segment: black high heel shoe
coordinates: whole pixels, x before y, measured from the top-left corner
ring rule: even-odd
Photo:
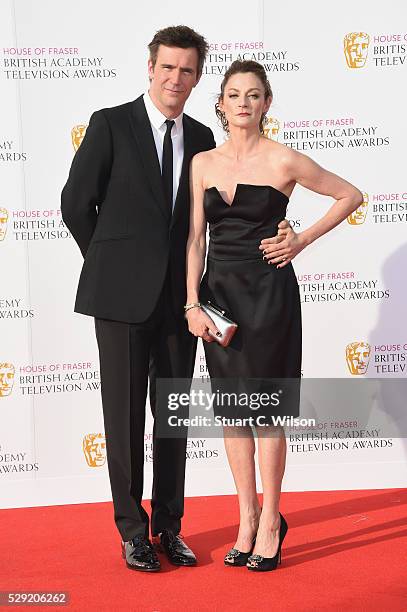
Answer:
[[[275,570],[277,568],[277,564],[280,563],[281,565],[281,550],[282,544],[288,530],[288,526],[286,520],[280,512],[279,544],[278,548],[275,556],[270,558],[255,554],[248,557],[247,568],[252,571],[260,571],[258,572]]]
[[[246,565],[249,559],[252,554],[255,544],[255,537],[254,539],[251,548],[249,552],[242,552],[234,548],[230,549],[224,558],[224,564],[227,566],[242,567]]]

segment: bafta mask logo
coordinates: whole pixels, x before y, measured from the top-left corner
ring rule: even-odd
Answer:
[[[0,397],[5,397],[10,395],[13,389],[15,369],[13,364],[6,362],[2,362],[4,363],[0,363]]]
[[[78,150],[86,133],[87,125],[77,125],[72,128],[71,132],[71,136],[72,142],[75,152]]]
[[[8,213],[7,209],[0,207],[0,241],[4,240],[7,231]]]
[[[344,38],[344,52],[347,64],[349,68],[361,68],[365,66],[368,53],[370,38],[368,34],[363,32],[353,32],[347,34]]]
[[[369,363],[371,348],[369,344],[365,342],[352,342],[346,346],[346,359],[349,370],[352,375],[361,375],[366,374]]]
[[[83,441],[83,450],[85,457],[87,463],[89,467],[100,467],[104,465],[106,461],[106,442],[105,435],[101,433],[92,433],[84,436]]]
[[[348,223],[351,225],[360,225],[364,223],[366,219],[367,212],[369,200],[369,195],[365,192],[363,192],[363,201],[357,209],[350,214],[347,218]]]
[[[280,127],[280,123],[278,119],[274,117],[266,117],[264,123],[264,129],[263,127],[264,134],[268,139],[277,141]]]

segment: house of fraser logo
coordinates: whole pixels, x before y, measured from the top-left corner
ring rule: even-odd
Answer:
[[[368,33],[359,31],[360,32],[351,32],[345,35],[343,41],[343,50],[348,68],[353,69],[358,69],[370,66],[381,69],[400,67],[401,68],[407,64],[407,32],[401,33],[382,33],[369,35]]]

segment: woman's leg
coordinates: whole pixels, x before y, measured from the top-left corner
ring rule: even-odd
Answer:
[[[282,479],[284,474],[286,459],[286,442],[285,433],[283,427],[257,427],[258,439],[258,445],[259,465],[263,489],[263,503],[254,553],[266,557],[273,557],[277,552],[279,540],[279,529],[280,525],[279,506]]]
[[[242,552],[247,552],[251,550],[253,539],[256,535],[260,513],[260,508],[257,495],[256,487],[254,453],[255,453],[255,445],[252,431],[250,427],[224,427],[224,439],[226,452],[233,476],[237,491],[239,501],[240,517],[239,530],[236,542],[234,547]]]

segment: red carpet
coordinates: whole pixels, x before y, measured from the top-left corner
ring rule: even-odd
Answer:
[[[237,528],[237,499],[229,496],[187,499],[183,533],[187,542],[200,558],[197,568],[176,568],[163,561],[163,570],[156,574],[145,574],[127,570],[120,556],[119,540],[112,519],[112,505],[107,503],[5,510],[1,511],[0,534],[2,554],[0,591],[11,590],[70,591],[71,602],[67,607],[46,607],[53,610],[115,610],[171,612],[177,610],[211,611],[236,610],[256,611],[273,610],[406,610],[406,516],[407,490],[392,490],[286,493],[282,495],[281,509],[287,519],[289,530],[284,544],[282,565],[274,572],[255,575],[244,568],[223,567],[223,556],[234,540]]]

